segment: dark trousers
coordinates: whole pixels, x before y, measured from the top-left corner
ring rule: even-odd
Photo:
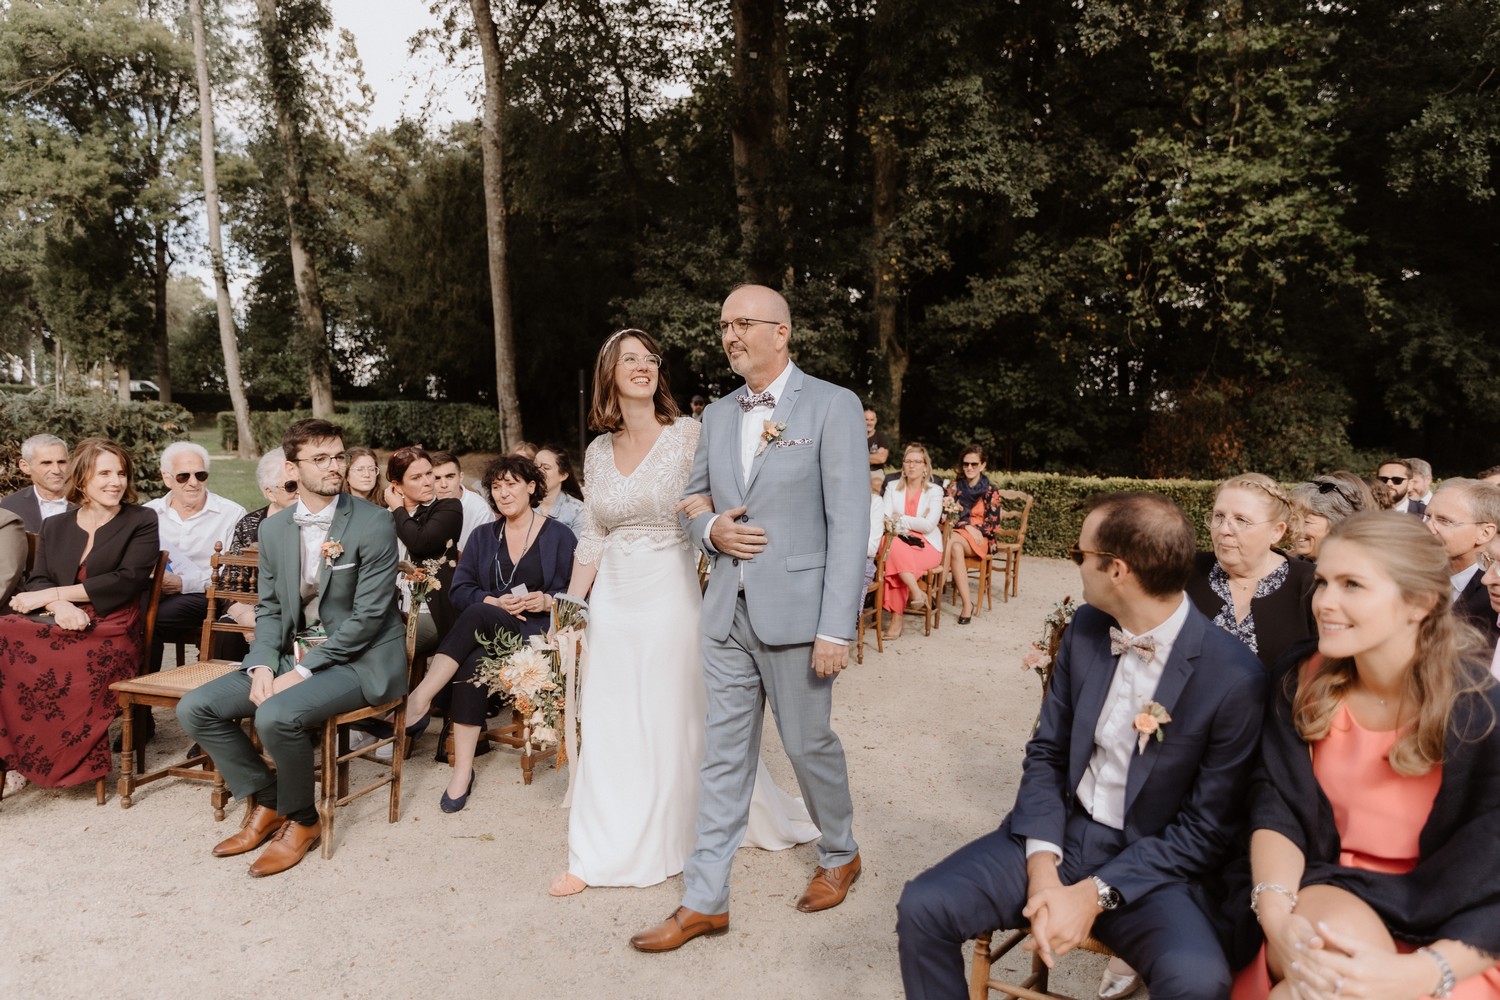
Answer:
[[[481,602],[466,608],[444,638],[438,652],[453,658],[459,665],[450,688],[451,702],[449,717],[453,723],[482,727],[487,717],[487,705],[490,695],[489,689],[472,684],[479,663],[487,654],[479,639],[503,631],[527,635],[540,633],[545,630],[548,619],[545,613],[532,614],[522,620],[493,605]]]
[[[1022,926],[1028,886],[1024,844],[1006,825],[967,845],[907,884],[898,904],[899,957],[907,1000],[964,1000],[968,996],[962,952],[963,943],[984,931]],[[1230,994],[1231,975],[1223,948],[1196,892],[1184,883],[1168,883],[1097,918],[1092,933],[1141,974],[1153,1000],[1221,1000]],[[1072,884],[1092,874],[1128,846],[1123,833],[1097,823],[1081,810],[1069,820],[1058,873],[1064,884]]]
[[[150,672],[160,671],[166,644],[180,642],[197,644],[201,641],[203,624],[207,614],[207,597],[203,594],[170,594],[161,596],[158,608],[156,631],[151,656]],[[214,658],[240,660],[249,649],[242,636],[221,634],[214,637],[212,649],[200,649],[199,654],[202,659]]]

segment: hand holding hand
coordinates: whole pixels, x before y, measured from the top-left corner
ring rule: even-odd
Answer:
[[[52,609],[54,619],[58,627],[71,631],[82,631],[88,628],[91,623],[90,615],[68,601],[54,601]]]
[[[301,683],[304,679],[301,673],[295,670],[289,670],[274,679],[272,683],[272,695],[280,693],[297,684]]]
[[[254,705],[259,706],[273,695],[273,684],[274,678],[269,667],[259,667],[250,670],[251,684],[249,698]]]
[[[817,637],[813,645],[812,667],[818,677],[823,678],[834,676],[848,666],[848,646]]]
[[[25,591],[15,594],[10,601],[10,606],[13,611],[22,614],[28,614],[43,607],[56,597],[56,591],[52,589],[38,591]]]
[[[678,502],[675,508],[675,513],[685,513],[689,520],[693,519],[704,513],[713,513],[713,505],[711,497],[700,494],[696,494],[684,498]]]
[[[767,541],[764,529],[741,522],[748,508],[742,505],[725,512],[714,520],[710,533],[710,542],[716,551],[735,558],[748,561],[765,550]]]
[[[1054,955],[1064,954],[1081,944],[1090,934],[1094,920],[1100,912],[1097,887],[1091,879],[1086,878],[1071,885],[1045,888],[1031,895],[1022,913],[1035,924],[1035,915],[1045,910],[1046,936]]]
[[[1323,947],[1305,950],[1287,975],[1297,984],[1300,995],[1310,1000],[1331,1000],[1335,997],[1359,997],[1368,1000],[1412,1000],[1429,994],[1438,981],[1438,967],[1429,957],[1420,953],[1399,954],[1385,947],[1370,944],[1320,922],[1316,928]]]

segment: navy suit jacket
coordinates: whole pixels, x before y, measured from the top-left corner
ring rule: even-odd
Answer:
[[[1454,612],[1461,619],[1476,627],[1485,637],[1489,649],[1492,653],[1500,634],[1500,624],[1497,624],[1497,614],[1491,606],[1488,589],[1482,581],[1483,572],[1474,572],[1464,590],[1458,596],[1453,605]]]
[[[0,499],[0,507],[12,511],[21,517],[26,530],[35,534],[40,534],[43,523],[39,502],[34,486],[29,486]],[[76,509],[76,504],[68,503],[67,510]]]
[[[1186,622],[1174,644],[1153,698],[1172,718],[1162,728],[1163,740],[1149,739],[1143,752],[1132,754],[1126,785],[1124,833],[1129,846],[1095,873],[1131,902],[1165,883],[1194,881],[1222,863],[1235,848],[1246,817],[1246,792],[1256,757],[1267,691],[1266,673],[1253,652],[1190,606]],[[1064,635],[1035,736],[1028,745],[1016,805],[1005,822],[1011,834],[1019,839],[1036,838],[1064,846],[1068,819],[1083,807],[1075,794],[1095,747],[1094,732],[1119,660],[1110,652],[1109,628],[1117,622],[1090,605],[1082,605]]]

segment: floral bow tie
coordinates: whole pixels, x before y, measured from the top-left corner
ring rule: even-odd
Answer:
[[[300,527],[319,527],[326,528],[330,527],[334,514],[331,510],[323,514],[315,515],[305,515],[294,513],[294,522]]]
[[[1138,636],[1127,639],[1124,633],[1116,627],[1110,627],[1109,631],[1112,655],[1119,656],[1130,650],[1134,650],[1144,663],[1149,665],[1155,657],[1157,644],[1155,638],[1150,636]]]
[[[737,397],[737,401],[742,411],[747,413],[759,407],[764,407],[774,409],[776,401],[775,397],[770,391],[753,394],[745,394]]]

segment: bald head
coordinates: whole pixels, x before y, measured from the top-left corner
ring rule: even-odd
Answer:
[[[786,301],[776,290],[760,285],[743,285],[731,292],[721,308],[720,326],[722,342],[732,369],[756,392],[763,391],[789,364],[790,310]]]

